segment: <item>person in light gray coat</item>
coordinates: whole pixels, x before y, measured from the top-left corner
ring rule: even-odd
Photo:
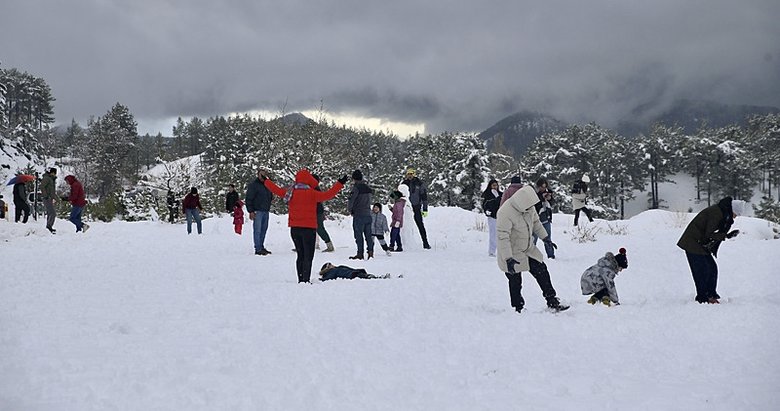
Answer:
[[[390,232],[386,216],[382,212],[380,203],[375,203],[372,208],[372,226],[371,224],[372,235],[379,243],[381,247],[385,252],[387,256],[391,255],[389,246],[387,244],[384,238],[384,234]]]
[[[525,303],[521,293],[522,287],[521,271],[529,271],[539,285],[549,308],[559,312],[570,307],[561,304],[552,285],[549,273],[541,252],[532,242],[532,234],[536,234],[544,242],[549,242],[550,238],[541,223],[537,212],[534,206],[539,200],[534,187],[526,185],[521,188],[507,200],[498,210],[496,227],[498,244],[497,261],[499,268],[504,271],[509,283],[511,305],[520,313]]]
[[[621,248],[617,255],[607,251],[604,257],[600,258],[596,265],[591,266],[582,274],[581,281],[581,289],[583,295],[593,294],[588,301],[589,304],[596,304],[598,301],[609,307],[612,303],[619,305],[619,299],[614,280],[618,273],[628,267],[628,263],[625,248]]]

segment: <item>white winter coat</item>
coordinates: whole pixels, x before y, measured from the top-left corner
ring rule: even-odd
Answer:
[[[543,239],[547,238],[547,233],[540,221],[534,205],[540,201],[533,187],[528,185],[523,187],[508,199],[498,210],[496,226],[498,242],[497,257],[497,263],[502,272],[508,272],[506,260],[513,257],[518,263],[514,267],[517,272],[530,270],[528,257],[543,263],[543,253],[533,244],[532,233]]]
[[[603,289],[606,289],[612,302],[619,303],[618,294],[615,286],[614,279],[618,272],[618,264],[613,253],[607,252],[604,257],[598,260],[597,264],[588,268],[582,275],[581,280],[581,288],[583,295],[588,295],[593,294]]]

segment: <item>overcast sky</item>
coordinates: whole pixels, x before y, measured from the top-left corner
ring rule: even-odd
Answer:
[[[608,126],[637,106],[649,104],[659,110],[677,98],[709,99],[725,103],[780,106],[780,0],[663,0],[643,1],[595,0],[539,1],[345,0],[341,1],[259,0],[131,0],[3,0],[0,9],[0,67],[24,70],[47,81],[56,97],[55,112],[58,124],[105,114],[116,101],[128,106],[145,133],[171,117],[202,117],[254,110],[276,113],[317,109],[322,101],[327,112],[407,123],[424,123],[427,132],[452,131],[482,131],[505,116],[524,109],[548,112],[568,121],[597,121]],[[159,130],[170,136],[170,128]]]

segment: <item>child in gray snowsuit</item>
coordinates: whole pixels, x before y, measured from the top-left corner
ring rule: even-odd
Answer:
[[[388,223],[386,217],[382,212],[380,203],[375,203],[372,208],[372,225],[371,223],[372,236],[376,238],[382,248],[389,257],[391,255],[389,248],[384,238],[384,234],[390,231],[388,227]]]
[[[604,256],[598,260],[597,264],[590,267],[582,274],[581,281],[581,288],[583,295],[593,294],[588,301],[589,304],[595,304],[600,302],[609,307],[612,303],[619,306],[619,300],[614,281],[615,278],[619,272],[628,267],[626,252],[625,248],[621,248],[616,256],[609,251]]]

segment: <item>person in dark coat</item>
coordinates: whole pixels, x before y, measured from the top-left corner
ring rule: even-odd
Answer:
[[[317,216],[316,212],[317,204],[332,199],[342,189],[348,178],[345,174],[326,192],[314,190],[318,182],[307,169],[301,169],[296,174],[294,184],[286,189],[280,187],[275,184],[263,173],[261,177],[265,186],[274,194],[285,199],[288,205],[289,212],[288,217],[288,224],[297,255],[296,264],[296,269],[299,283],[306,283],[310,282],[312,263],[314,255],[317,224]]]
[[[27,193],[26,184],[23,182],[19,182],[13,185],[13,200],[15,208],[15,222],[18,223],[23,216],[22,223],[26,224],[28,220],[30,213],[30,206],[27,201]]]
[[[42,199],[47,217],[46,228],[53,234],[57,233],[53,226],[56,219],[56,214],[55,203],[58,197],[56,193],[56,188],[57,168],[50,168],[43,176],[41,186],[41,191]]]
[[[319,273],[321,281],[333,280],[338,278],[349,279],[356,279],[354,278],[366,279],[389,278],[389,275],[384,277],[380,277],[367,273],[365,269],[361,268],[353,268],[345,265],[335,266],[329,262],[323,265]]]
[[[70,186],[70,192],[69,196],[61,198],[64,200],[70,202],[72,206],[69,220],[76,226],[76,232],[85,232],[89,229],[89,225],[85,223],[82,223],[82,218],[83,210],[86,205],[86,201],[85,192],[81,183],[72,175],[65,176],[65,180]]]
[[[423,249],[431,249],[428,241],[427,234],[422,217],[427,217],[428,211],[427,190],[426,186],[416,175],[416,170],[410,167],[406,172],[405,177],[401,184],[409,186],[409,196],[408,200],[411,204],[415,223],[419,231],[423,244]]]
[[[4,200],[2,195],[0,195],[0,219],[4,219],[5,218],[6,210],[7,206]]]
[[[729,231],[736,217],[744,212],[745,202],[740,200],[734,200],[730,197],[725,197],[715,205],[708,207],[697,214],[686,228],[678,242],[677,246],[684,250],[691,270],[696,290],[695,300],[700,303],[718,304],[720,297],[717,291],[718,268],[714,258],[717,254],[720,244],[725,240],[734,237],[739,234],[738,230]]]
[[[535,205],[540,221],[547,232],[549,240],[551,237],[551,227],[553,211],[552,208],[552,203],[554,202],[552,193],[549,189],[547,180],[541,177],[536,183],[537,195],[540,201]],[[555,249],[551,247],[549,242],[545,242],[545,250],[548,258],[555,259]],[[533,240],[534,244],[536,244],[538,237],[534,233]]]
[[[355,170],[352,175],[354,184],[348,202],[348,210],[353,218],[353,232],[357,248],[357,252],[355,256],[348,257],[349,259],[364,260],[364,241],[368,259],[373,258],[374,244],[372,232],[372,217],[371,213],[372,205],[372,194],[373,190],[364,182],[362,170]]]
[[[188,234],[191,234],[192,230],[192,220],[196,222],[198,235],[202,234],[202,226],[200,213],[203,209],[200,200],[197,188],[196,187],[192,187],[189,194],[186,195],[182,203],[183,210],[186,217]]]
[[[482,208],[486,216],[489,230],[488,255],[492,257],[496,255],[497,242],[496,225],[496,218],[500,205],[500,201],[503,193],[499,189],[498,181],[494,179],[491,179],[482,195]]]
[[[236,203],[239,199],[239,197],[234,185],[235,184],[229,184],[229,189],[226,195],[226,211],[232,214]]]
[[[325,217],[325,209],[324,204],[320,202],[321,203],[317,203],[317,233],[320,238],[324,241],[326,245],[326,249],[322,250],[322,252],[334,252],[335,250],[334,246],[330,237],[324,225]],[[321,180],[317,174],[311,174],[317,180],[318,184],[314,189],[318,191],[322,191],[319,184]]]
[[[268,227],[270,210],[273,195],[269,189],[263,183],[266,177],[267,173],[264,169],[257,169],[257,178],[248,183],[245,200],[246,208],[250,219],[253,223],[253,239],[255,255],[267,255],[272,253],[265,248],[264,243]]]

